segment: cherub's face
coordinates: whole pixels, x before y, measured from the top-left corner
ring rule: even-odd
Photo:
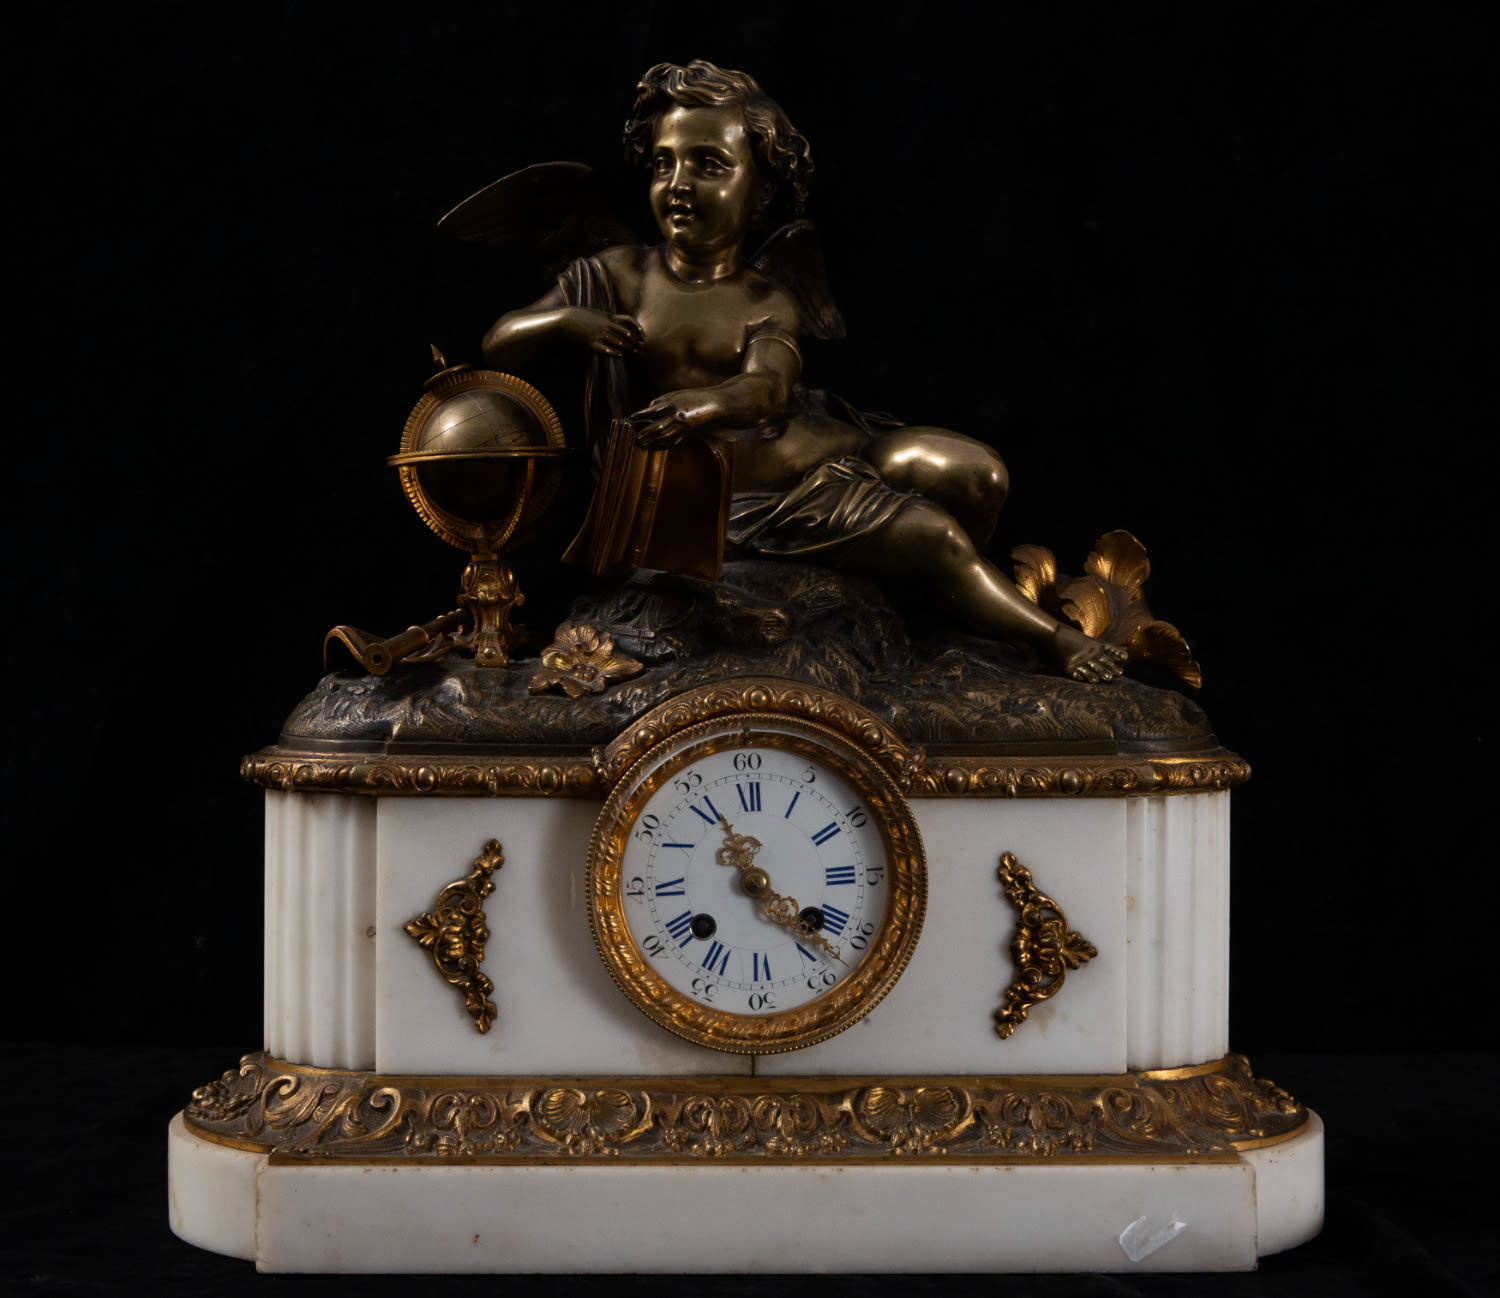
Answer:
[[[764,180],[752,152],[752,143],[741,112],[733,106],[717,107],[675,107],[659,116],[655,125],[650,194],[651,208],[663,235],[672,246],[683,251],[712,252],[740,245],[750,220],[769,197],[770,186]]]

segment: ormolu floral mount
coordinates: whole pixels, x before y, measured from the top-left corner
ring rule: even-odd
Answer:
[[[477,667],[504,667],[512,637],[511,614],[525,600],[503,551],[538,523],[558,490],[565,447],[561,425],[553,408],[535,388],[512,375],[449,364],[434,345],[432,358],[440,367],[407,419],[399,450],[386,461],[399,470],[403,490],[420,517],[441,538],[472,556],[463,572],[456,610],[388,639],[378,639],[347,625],[333,628],[324,639],[325,662],[330,641],[340,643],[372,674],[383,675],[398,661],[425,661],[456,647],[472,650]],[[458,629],[467,617],[468,630]]]
[[[1016,586],[1024,596],[1053,615],[1073,622],[1086,634],[1126,649],[1129,661],[1147,661],[1172,672],[1195,690],[1202,686],[1202,672],[1183,636],[1173,624],[1154,618],[1141,590],[1151,570],[1144,545],[1127,530],[1114,530],[1098,538],[1085,562],[1086,576],[1074,579],[1059,573],[1053,551],[1038,545],[1019,545],[1012,550]]]

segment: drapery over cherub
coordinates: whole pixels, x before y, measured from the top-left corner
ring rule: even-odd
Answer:
[[[591,217],[586,170],[569,163],[530,168],[485,189],[445,217],[441,228],[464,237],[500,242],[536,216],[544,190],[558,215],[551,238],[583,244],[593,254],[572,260],[541,300],[502,316],[484,337],[484,360],[495,368],[521,373],[543,348],[563,343],[595,353],[585,401],[599,479],[586,519],[565,557],[599,571],[644,566],[716,579],[725,554],[795,558],[869,574],[917,578],[932,586],[970,630],[1026,646],[1063,673],[1087,681],[1109,680],[1121,672],[1125,651],[1058,622],[1026,597],[980,553],[994,529],[1009,486],[1005,466],[991,447],[956,432],[865,415],[832,395],[802,386],[801,336],[841,337],[844,326],[826,290],[816,237],[809,222],[793,219],[747,260],[744,241],[781,192],[799,213],[812,167],[809,144],[751,76],[697,60],[684,67],[660,63],[643,76],[624,135],[630,158],[650,168],[649,202],[664,243],[639,247],[623,228]]]

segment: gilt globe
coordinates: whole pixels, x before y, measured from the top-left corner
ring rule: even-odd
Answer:
[[[453,544],[463,546],[503,544],[513,532],[537,519],[555,494],[563,449],[562,429],[552,408],[536,390],[510,376],[488,371],[453,369],[435,379],[408,419],[400,450],[389,462],[399,467],[408,496],[428,525]]]

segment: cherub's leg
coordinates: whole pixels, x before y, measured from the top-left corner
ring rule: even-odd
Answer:
[[[931,580],[959,617],[979,633],[1030,646],[1041,656],[1073,678],[1097,682],[1120,675],[1125,657],[1123,650],[1094,639],[1051,618],[979,555],[967,532],[949,512],[925,499],[908,502],[886,525],[850,544],[841,557],[842,566],[873,575],[921,576]]]
[[[873,439],[862,455],[896,490],[919,494],[939,505],[957,520],[977,548],[988,544],[1008,492],[1008,472],[999,455],[991,447],[965,435],[937,427],[905,427]]]

